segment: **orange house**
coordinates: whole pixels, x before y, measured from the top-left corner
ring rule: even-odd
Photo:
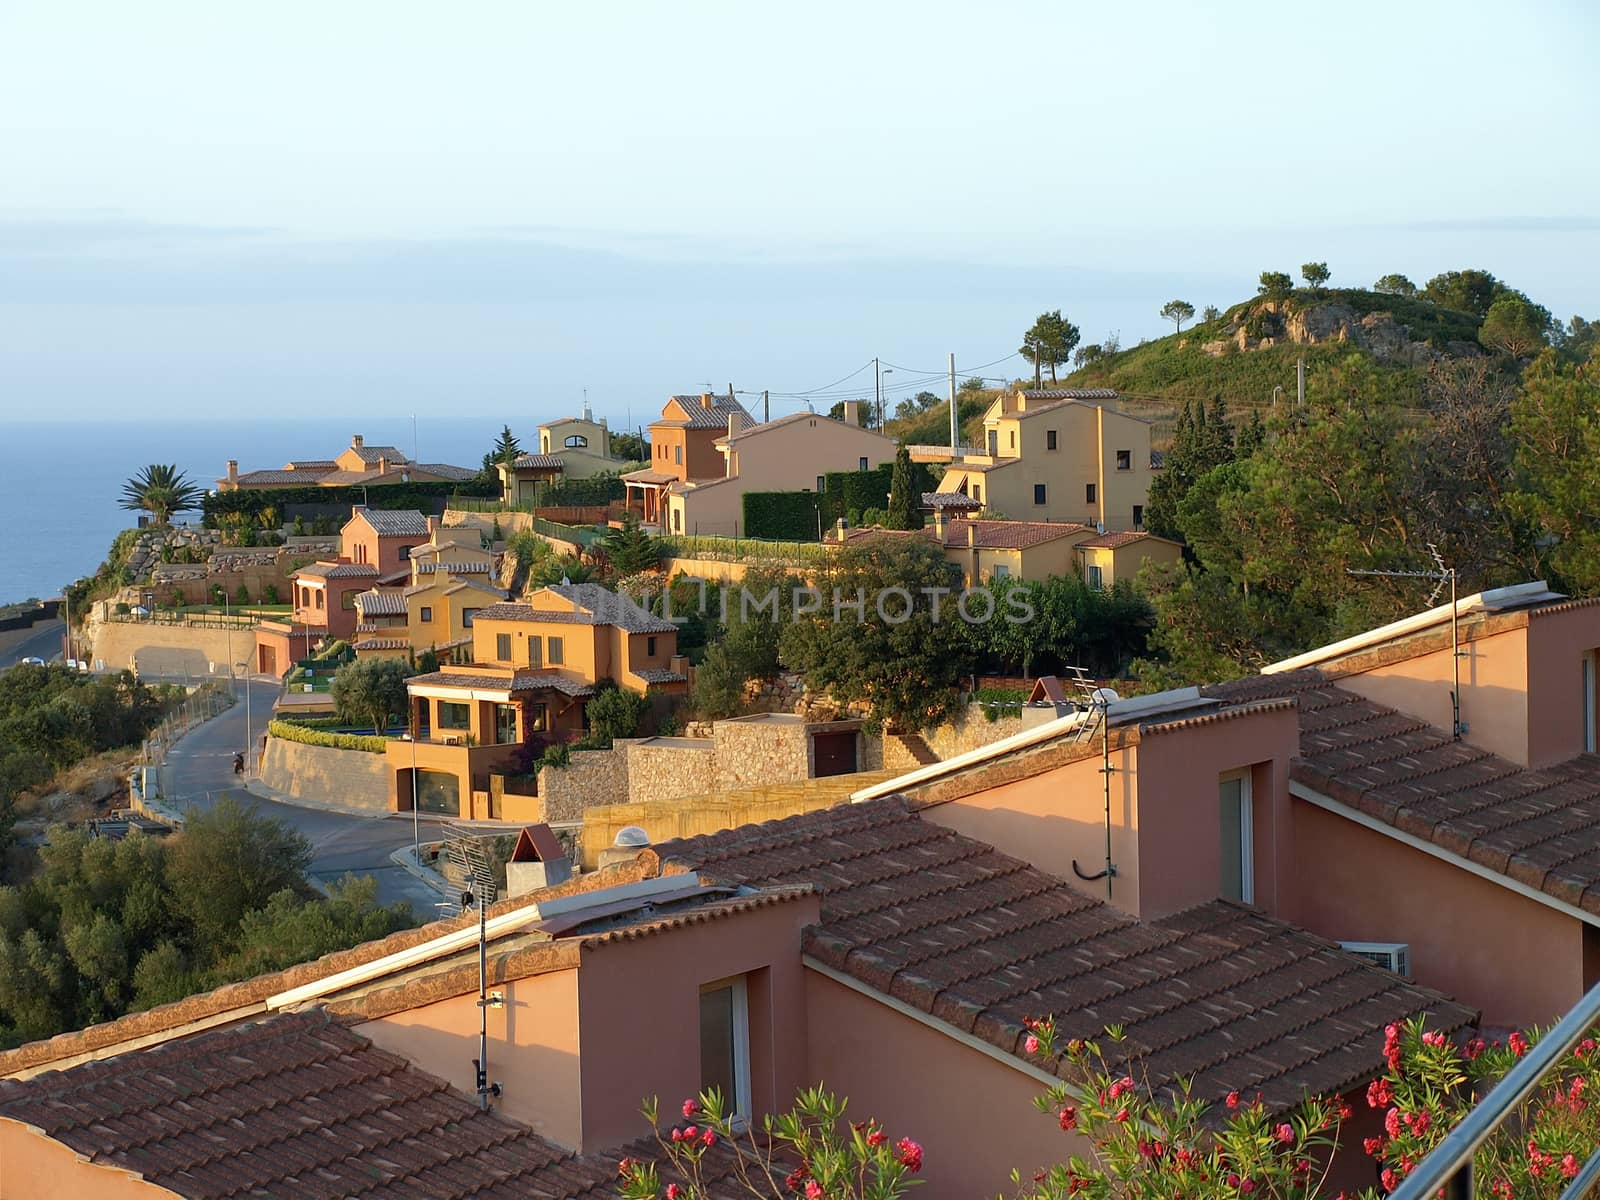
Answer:
[[[736,398],[706,393],[699,395],[674,395],[663,408],[661,417],[648,426],[653,452],[649,467],[624,475],[628,505],[645,525],[661,526],[666,509],[665,492],[672,483],[725,477],[729,466],[717,443],[755,423]]]
[[[358,621],[356,595],[377,586],[405,581],[411,574],[409,559],[411,549],[427,541],[434,523],[414,510],[377,510],[357,505],[341,530],[341,553],[337,560],[314,563],[298,570],[291,580],[294,623],[305,626],[314,638],[353,639]]]
[[[470,817],[483,806],[475,797],[489,794],[489,775],[513,775],[530,744],[575,740],[588,728],[586,704],[604,680],[651,698],[678,695],[687,691],[686,661],[676,654],[676,626],[595,583],[547,586],[521,603],[496,603],[479,610],[471,623],[472,661],[409,679],[413,740],[392,740],[387,748],[391,780],[391,809],[410,810],[414,794],[420,809]]]

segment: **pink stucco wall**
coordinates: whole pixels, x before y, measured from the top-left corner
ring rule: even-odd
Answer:
[[[1018,1169],[1026,1181],[1039,1166],[1062,1161],[1086,1149],[1080,1137],[1063,1135],[1054,1120],[1033,1108],[1033,1098],[1045,1090],[1045,1084],[818,973],[808,971],[805,985],[812,1028],[826,1034],[811,1038],[806,1075],[849,1099],[848,1120],[878,1117],[894,1140],[907,1135],[925,1146],[924,1184],[914,1194],[921,1200],[951,1200],[1013,1194],[1009,1171]]]
[[[1288,762],[1298,746],[1297,716],[1291,708],[1275,708],[1165,732],[1144,732],[1136,746],[1112,753],[1112,855],[1118,872],[1110,887],[1110,902],[1134,915],[1151,920],[1218,897],[1220,885],[1220,822],[1218,783],[1223,773],[1251,768],[1256,904],[1277,913],[1280,864],[1288,852],[1292,815],[1287,794]],[[1079,881],[1072,868],[1074,859],[1087,874],[1102,869],[1105,857],[1105,803],[1099,754],[1095,756],[925,808],[923,817],[1023,859],[1098,898],[1107,898],[1106,883]]]
[[[1501,1025],[1547,1023],[1566,1011],[1583,994],[1583,929],[1576,919],[1307,801],[1295,800],[1293,869],[1285,875],[1287,918],[1323,936],[1340,941],[1408,942],[1414,979],[1480,1009],[1488,1023]]]
[[[73,1197],[93,1197],[97,1200],[171,1200],[177,1193],[144,1181],[127,1172],[112,1167],[93,1165],[62,1143],[53,1140],[16,1121],[0,1117],[0,1196],[7,1200],[62,1200]]]
[[[502,1082],[504,1091],[496,1106],[509,1118],[523,1122],[554,1143],[576,1149],[581,1144],[578,995],[578,970],[567,969],[494,986],[505,995],[505,1005],[488,1010],[490,1080]],[[358,1031],[378,1045],[410,1059],[419,1068],[471,1095],[475,1087],[471,1061],[478,1056],[479,1015],[476,991],[359,1025]]]
[[[803,927],[820,921],[818,898],[810,897],[638,939],[609,943],[585,951],[580,973],[580,1024],[582,1032],[582,1140],[585,1151],[615,1146],[647,1132],[638,1111],[641,1098],[656,1095],[668,1111],[700,1090],[699,988],[703,984],[743,974],[748,988],[751,1094],[755,1116],[790,1107],[799,1088],[806,1085],[807,1017],[800,952]]]
[[[1561,761],[1584,752],[1582,661],[1600,646],[1600,606],[1588,605],[1530,616],[1528,647],[1528,752],[1530,765],[1539,766]]]

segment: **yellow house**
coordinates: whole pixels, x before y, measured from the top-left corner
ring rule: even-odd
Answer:
[[[1151,423],[1112,408],[1118,394],[1112,389],[1044,389],[1003,394],[991,406],[984,418],[984,446],[953,458],[938,491],[964,495],[1009,518],[1019,520],[1069,521],[1106,528],[1141,529],[1152,475]],[[917,457],[951,457],[928,448]]]
[[[1076,546],[1082,577],[1094,589],[1109,589],[1122,580],[1132,580],[1146,563],[1175,564],[1182,560],[1182,544],[1141,531],[1102,534],[1080,542]]]
[[[355,594],[356,626],[353,647],[359,657],[410,657],[430,648],[442,657],[469,644],[471,619],[478,610],[505,599],[505,592],[493,585],[494,554],[483,546],[482,534],[472,526],[442,527],[431,517],[428,521],[428,541],[409,548],[410,585],[403,587],[377,587]]]
[[[581,417],[563,417],[540,425],[538,431],[539,443],[538,454],[558,459],[562,463],[565,478],[586,478],[616,470],[623,464],[612,456],[611,437],[605,417],[595,420],[586,404]]]
[[[666,489],[664,530],[673,533],[739,536],[744,530],[743,497],[749,491],[822,491],[826,473],[870,470],[894,458],[897,444],[893,439],[850,422],[807,411],[758,424],[746,424],[735,415],[713,445],[721,458],[720,478],[679,480]]]
[[[687,690],[686,661],[676,653],[677,626],[596,583],[552,585],[517,603],[497,603],[480,610],[471,624],[471,661],[408,679],[414,740],[391,739],[387,748],[393,809],[410,809],[414,793],[420,807],[463,817],[491,815],[488,775],[511,773],[537,741],[571,741],[587,727],[586,703],[604,680],[649,697],[678,695]]]

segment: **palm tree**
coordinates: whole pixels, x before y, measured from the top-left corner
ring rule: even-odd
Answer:
[[[198,508],[202,490],[172,465],[151,464],[124,484],[121,508],[137,511],[148,511],[157,525],[168,525],[173,514]]]

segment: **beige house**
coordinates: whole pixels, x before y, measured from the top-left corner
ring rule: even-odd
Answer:
[[[475,477],[476,470],[446,464],[413,462],[400,448],[389,445],[366,445],[363,435],[354,435],[350,446],[333,459],[295,460],[278,469],[258,470],[240,473],[237,459],[228,459],[226,476],[215,481],[219,491],[305,487],[374,486],[386,484],[433,482],[464,482]]]
[[[596,422],[586,405],[582,417],[564,417],[540,425],[538,454],[560,459],[565,478],[586,478],[618,469],[622,464],[612,457],[610,432],[604,416]]]
[[[1077,522],[1109,529],[1141,529],[1152,476],[1151,422],[1115,410],[1116,392],[1110,389],[1022,390],[1000,396],[984,417],[985,445],[955,457],[928,448],[915,457],[951,461],[938,491],[964,495],[1009,518]]]
[[[1122,580],[1132,580],[1147,563],[1174,564],[1182,561],[1182,544],[1141,531],[1124,531],[1103,534],[1078,542],[1075,548],[1084,581],[1096,589],[1109,589]]]
[[[721,458],[721,477],[678,480],[665,490],[664,532],[737,536],[744,530],[743,497],[749,491],[821,491],[826,473],[869,470],[894,457],[896,441],[851,423],[808,411],[749,426],[735,415],[729,419],[726,432],[715,439],[714,448]]]
[[[880,538],[907,537],[931,539],[943,549],[946,559],[961,570],[965,587],[1007,578],[1035,581],[1071,575],[1078,570],[1078,548],[1097,538],[1096,529],[1078,523],[971,519],[951,516],[944,507],[935,507],[931,523],[919,530],[907,531],[838,528],[828,539],[829,545],[847,545]]]
[[[443,659],[448,653],[470,645],[472,619],[478,610],[505,600],[505,592],[493,584],[493,553],[483,546],[482,533],[474,526],[441,527],[436,520],[428,519],[429,540],[409,549],[410,579],[407,585],[368,588],[352,598],[356,615],[354,647],[358,657],[408,657],[432,648]]]

